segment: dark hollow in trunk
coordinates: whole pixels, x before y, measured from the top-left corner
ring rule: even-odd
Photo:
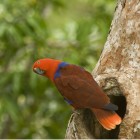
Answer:
[[[126,104],[127,106],[126,98],[123,96],[117,96],[112,95],[108,96],[110,97],[112,103],[116,104],[118,107],[118,111],[115,112],[123,119],[125,115],[126,111]],[[109,137],[107,138],[114,139],[118,139],[118,137],[120,130],[120,125],[116,127],[117,128],[110,131],[109,132]]]

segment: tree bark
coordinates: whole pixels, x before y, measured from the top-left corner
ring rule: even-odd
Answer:
[[[111,26],[109,34],[102,53],[98,62],[93,72],[93,77],[111,99],[112,102],[118,105],[119,109],[117,113],[121,116],[123,120],[120,126],[117,126],[116,129],[109,131],[105,130],[98,122],[94,116],[90,111],[86,109],[82,110],[78,110],[73,113],[68,125],[65,138],[76,138],[74,139],[81,138],[128,138],[126,139],[140,138],[140,101],[139,103],[140,97],[140,0],[118,0],[117,6]]]

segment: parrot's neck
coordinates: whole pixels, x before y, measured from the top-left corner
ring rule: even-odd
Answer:
[[[59,64],[63,61],[58,60],[54,60],[52,64],[51,62],[49,65],[49,68],[44,76],[48,78],[53,82],[54,82],[54,76],[59,66]]]
[[[51,64],[50,68],[52,68],[48,71],[46,76],[53,82],[55,81],[53,80],[61,76],[60,69],[68,65],[67,63],[59,61],[60,62],[56,62],[52,64]]]

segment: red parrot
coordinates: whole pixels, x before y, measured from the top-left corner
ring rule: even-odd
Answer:
[[[72,106],[76,109],[87,108],[91,110],[95,115],[97,119],[104,128],[108,130],[115,129],[116,125],[118,125],[121,123],[121,119],[115,111],[119,108],[118,107],[110,102],[110,100],[108,97],[101,89],[95,81],[90,73],[88,72],[83,68],[82,67],[57,60],[46,58],[45,59],[41,59],[36,61],[33,66],[33,71],[38,74],[44,76],[48,78],[52,81],[66,101]]]

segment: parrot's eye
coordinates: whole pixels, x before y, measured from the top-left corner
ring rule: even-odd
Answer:
[[[37,64],[40,64],[40,61],[37,61]]]

